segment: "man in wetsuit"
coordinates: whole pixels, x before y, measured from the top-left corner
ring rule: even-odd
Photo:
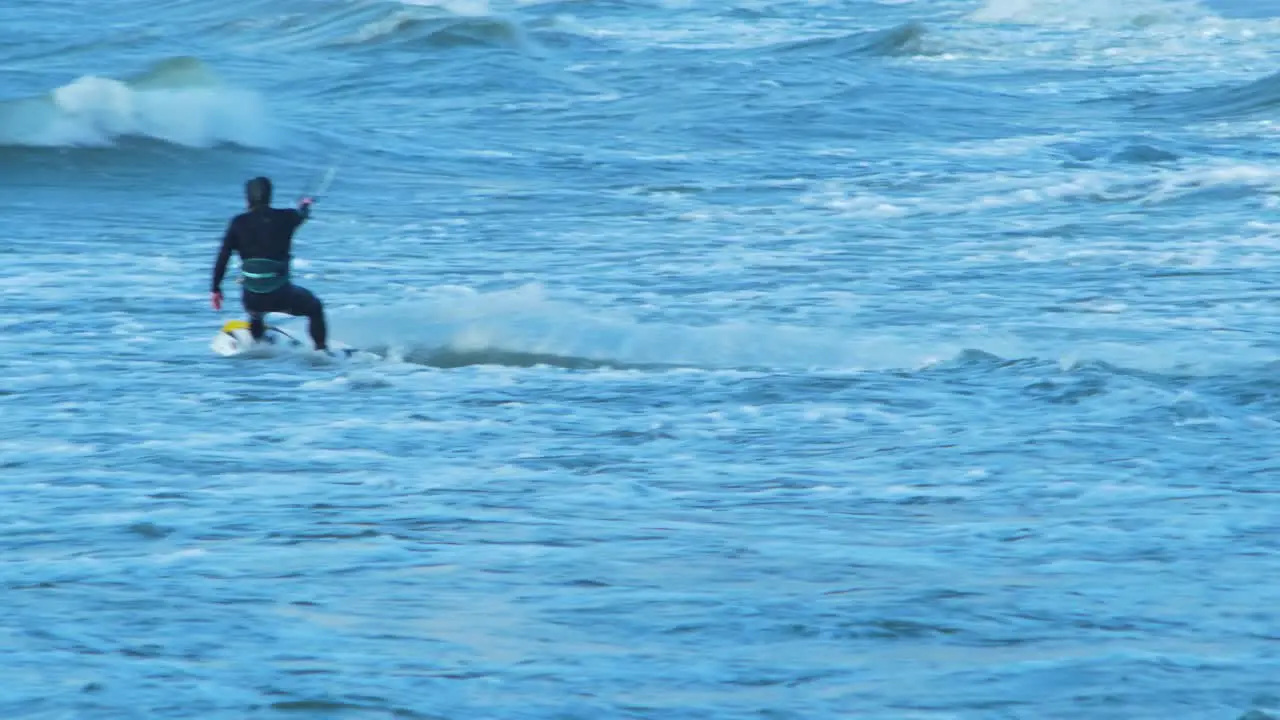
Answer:
[[[257,177],[247,182],[245,188],[248,210],[232,219],[225,233],[213,272],[211,301],[214,310],[221,310],[223,297],[220,288],[232,251],[240,255],[243,286],[242,303],[250,318],[250,331],[256,342],[265,336],[265,314],[272,312],[308,317],[310,335],[317,350],[327,351],[325,318],[322,303],[312,292],[290,281],[291,244],[295,231],[309,217],[312,200],[304,197],[297,210],[271,207],[272,183],[267,177]]]

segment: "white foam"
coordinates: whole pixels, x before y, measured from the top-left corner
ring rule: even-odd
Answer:
[[[987,0],[983,6],[969,15],[969,19],[977,22],[1000,23],[1091,25],[1116,22],[1131,23],[1137,21],[1151,23],[1188,15],[1203,16],[1205,12],[1193,2],[1162,0],[1136,0],[1119,4],[1106,0],[1078,0],[1074,2],[1058,2],[1054,0]]]
[[[877,335],[842,333],[822,329],[765,324],[742,320],[704,327],[675,323],[642,323],[618,310],[605,310],[549,298],[542,286],[534,284],[503,291],[484,293],[457,286],[432,288],[425,299],[371,308],[333,310],[331,324],[334,336],[359,347],[389,346],[393,355],[405,356],[414,351],[447,350],[467,352],[502,351],[624,363],[686,365],[719,369],[750,367],[872,369],[917,367],[934,355],[951,356],[963,349],[934,341],[926,346],[919,341],[886,333]]]
[[[1162,177],[1158,188],[1144,199],[1145,204],[1163,202],[1206,188],[1239,186],[1272,191],[1280,187],[1280,171],[1268,166],[1260,166],[1229,161],[1167,173]]]
[[[1034,16],[1036,8],[1033,0],[987,0],[983,7],[973,12],[969,17],[973,20],[981,22],[1005,22],[1023,20]]]
[[[942,148],[941,153],[962,157],[1015,157],[1025,155],[1043,148],[1054,143],[1069,140],[1071,136],[1060,134],[1048,134],[1046,135],[1018,136],[991,140],[954,142]]]
[[[474,17],[483,17],[492,15],[492,11],[488,0],[400,0],[406,5],[424,7],[439,8],[456,15]]]
[[[369,23],[361,27],[347,42],[351,44],[363,44],[384,37],[392,35],[411,23],[418,17],[410,11],[400,11],[389,16]]]
[[[824,208],[849,217],[870,219],[967,213],[980,214],[988,211],[1049,206],[1091,200],[1122,200],[1142,205],[1161,204],[1197,193],[1237,189],[1244,193],[1270,193],[1280,191],[1280,169],[1232,160],[1209,160],[1175,167],[1102,166],[1097,169],[1074,169],[1049,173],[983,174],[962,183],[948,183],[898,196],[862,190],[858,184],[844,181],[829,181],[796,198],[802,206]]]
[[[1255,81],[1266,64],[1265,52],[1280,33],[1280,20],[1232,19],[1222,18],[1200,3],[1189,0],[1135,0],[1123,3],[1095,0],[1066,3],[1047,0],[988,0],[966,17],[972,25],[960,25],[946,34],[949,44],[985,49],[981,57],[1017,63],[1025,73],[1038,68],[1087,68],[1094,70],[1109,66],[1124,68],[1124,72],[1104,79],[1090,73],[1077,79],[1063,78],[1046,83],[1034,91],[1097,98],[1132,92],[1174,92],[1208,86]]]
[[[251,146],[266,146],[270,140],[265,111],[259,97],[253,92],[216,85],[187,87],[136,88],[122,81],[89,74],[57,89],[46,99],[13,103],[0,110],[0,143],[33,146],[104,146],[124,137],[147,137],[192,147],[208,147],[224,141]]]

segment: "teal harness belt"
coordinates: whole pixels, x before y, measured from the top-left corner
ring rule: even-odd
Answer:
[[[249,258],[242,261],[241,273],[244,288],[250,292],[261,294],[270,293],[286,285],[289,281],[289,272],[287,264],[274,260],[259,258]]]

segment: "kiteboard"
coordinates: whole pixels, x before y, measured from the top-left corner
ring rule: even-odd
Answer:
[[[233,320],[226,323],[211,341],[211,347],[214,352],[225,357],[260,354],[269,355],[283,351],[313,353],[315,348],[310,341],[301,339],[278,327],[270,325],[266,326],[266,333],[261,341],[255,341],[252,336],[249,322],[242,320]],[[340,344],[329,343],[328,353],[330,357],[345,359],[355,354],[359,350]]]

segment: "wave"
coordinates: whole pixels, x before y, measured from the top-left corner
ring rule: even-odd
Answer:
[[[473,49],[514,50],[526,55],[541,57],[546,55],[547,48],[569,48],[577,46],[598,46],[601,41],[583,30],[573,16],[551,11],[540,5],[536,14],[529,15],[520,11],[494,12],[484,0],[420,0],[416,2],[405,2],[394,10],[381,9],[372,17],[366,16],[360,24],[346,29],[343,36],[327,42],[325,47],[350,51],[415,50],[428,52]],[[521,10],[533,4],[527,1],[520,4]]]
[[[459,287],[434,288],[427,300],[377,307],[331,309],[331,335],[339,341],[409,362],[439,367],[487,364],[519,366],[542,365],[578,369],[600,368],[784,369],[837,368],[876,369],[919,367],[938,360],[938,347],[873,335],[832,336],[829,330],[767,325],[745,322],[704,326],[639,321],[621,313],[594,309],[547,298],[541,286],[529,285],[509,290],[486,293]],[[950,356],[963,348],[943,349],[943,356]]]
[[[915,21],[911,21],[883,30],[861,32],[833,37],[815,38],[778,44],[764,49],[768,52],[792,54],[796,53],[824,57],[873,56],[900,56],[929,54],[923,41],[927,33],[925,26]]]
[[[0,102],[0,147],[103,147],[127,138],[143,138],[190,147],[208,147],[221,144],[261,147],[269,143],[262,104],[256,93],[224,85],[202,62],[189,56],[163,60],[137,76],[122,80],[87,74],[42,96]]]
[[[1208,87],[1188,91],[1148,96],[1134,101],[1136,112],[1166,115],[1171,113],[1185,115],[1195,119],[1225,119],[1246,117],[1270,111],[1280,105],[1280,73],[1275,73],[1244,85]]]
[[[1111,26],[1143,28],[1169,23],[1173,24],[1184,22],[1187,18],[1202,17],[1203,11],[1194,0],[1133,0],[1123,3],[1117,3],[1110,0],[1078,0],[1074,2],[1043,2],[1039,0],[987,0],[982,6],[967,16],[970,21],[981,23],[997,23],[1027,25],[1066,25]]]
[[[330,3],[304,14],[259,13],[250,21],[240,18],[224,19],[214,27],[220,42],[289,54],[319,51],[332,58],[334,52],[367,53],[388,52],[442,52],[472,49],[514,50],[529,55],[538,55],[546,46],[565,47],[600,44],[572,16],[553,12],[528,12],[528,1],[496,12],[484,0],[450,0],[410,2],[375,1],[354,3]]]
[[[458,286],[435,287],[421,300],[374,306],[328,306],[330,337],[393,362],[449,369],[480,365],[644,372],[810,373],[814,372],[899,373],[1005,372],[1009,368],[1056,368],[1066,372],[1091,369],[1155,378],[1228,378],[1240,375],[1275,374],[1275,353],[1257,342],[1263,331],[1216,332],[1153,342],[1136,337],[1132,343],[1088,337],[1087,331],[1057,341],[1031,340],[1016,328],[956,333],[943,328],[870,325],[843,329],[762,323],[747,321],[701,325],[641,320],[622,312],[549,299],[537,283],[508,290],[481,292]],[[305,319],[288,319],[274,323],[305,339]]]
[[[616,359],[592,357],[580,357],[505,349],[497,347],[474,350],[462,350],[449,347],[418,347],[398,354],[404,362],[443,369],[449,369],[484,365],[527,368],[532,367],[551,367],[575,370],[615,369],[624,370],[646,370],[679,369],[682,365],[669,363],[639,363]],[[374,346],[367,349],[379,354],[387,353],[390,348]]]
[[[398,0],[405,5],[423,7],[438,7],[457,15],[472,16],[486,16],[492,13],[491,6],[488,0]]]
[[[396,361],[438,368],[490,365],[513,367],[547,366],[573,370],[784,372],[948,372],[959,367],[989,366],[994,371],[1010,365],[1055,365],[1067,368],[1104,364],[1127,373],[1142,372],[1168,376],[1218,376],[1257,367],[1274,360],[1273,353],[1257,346],[1251,334],[1200,336],[1151,343],[1138,340],[1128,343],[1082,337],[1046,342],[1020,337],[1016,329],[968,332],[957,335],[938,328],[869,325],[844,329],[792,326],[746,321],[698,325],[639,319],[626,313],[548,298],[541,286],[535,284],[486,293],[457,286],[435,287],[422,300],[367,307],[334,307],[329,310],[332,338]],[[305,338],[305,320],[289,320]]]
[[[1126,146],[1110,155],[1110,162],[1139,164],[1156,163],[1168,163],[1178,161],[1181,157],[1174,152],[1143,143],[1139,143]]]
[[[1080,163],[1092,163],[1104,158],[1110,163],[1133,164],[1153,164],[1172,163],[1181,159],[1181,155],[1173,151],[1140,139],[1127,143],[1109,140],[1077,140],[1055,143],[1048,146],[1063,153],[1074,161]]]
[[[533,47],[524,28],[520,24],[500,17],[481,15],[433,15],[410,9],[401,9],[390,15],[365,24],[353,34],[334,42],[333,46],[369,48],[416,46],[426,49],[447,50],[470,47],[485,47],[529,50]]]

